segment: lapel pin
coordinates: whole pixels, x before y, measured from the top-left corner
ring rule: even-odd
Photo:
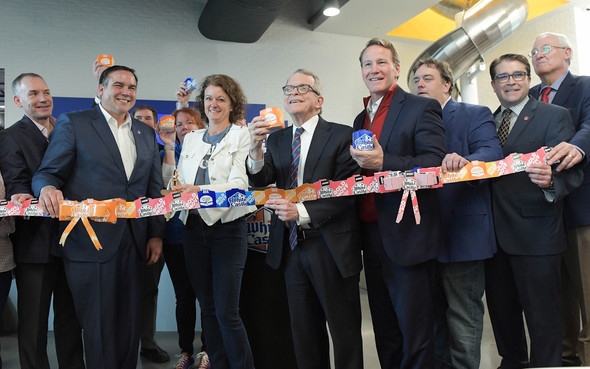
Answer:
[[[525,116],[524,117],[525,122],[526,121],[529,120],[530,117],[527,115]]]
[[[139,134],[141,134],[141,131],[139,130],[136,132]],[[527,118],[528,118],[528,117],[527,116]]]

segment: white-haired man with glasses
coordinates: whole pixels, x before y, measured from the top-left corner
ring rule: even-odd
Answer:
[[[498,351],[502,359],[500,368],[559,367],[562,359],[560,305],[560,272],[561,254],[566,248],[567,243],[563,215],[563,198],[583,181],[579,167],[557,171],[555,167],[542,162],[527,166],[527,171],[500,177],[492,181],[492,208],[498,248],[497,253],[486,261],[485,270],[487,303]],[[538,150],[542,146],[554,146],[571,138],[574,133],[574,128],[567,110],[529,98],[530,76],[530,64],[525,56],[516,54],[505,54],[494,60],[490,66],[491,85],[501,105],[495,112],[496,125],[504,156],[517,152],[526,153]],[[523,313],[530,338],[530,357],[527,349]],[[516,159],[515,165],[524,164]]]
[[[283,268],[285,278],[296,360],[299,368],[314,369],[330,368],[329,342],[326,326],[327,322],[333,342],[335,369],[363,369],[359,285],[361,267],[360,238],[355,196],[324,199],[295,204],[283,199],[270,199],[265,205],[274,211],[271,224],[266,261],[272,268]],[[263,117],[256,117],[249,125],[252,141],[247,165],[250,179],[254,186],[265,186],[275,182],[280,189],[290,189],[303,184],[315,182],[322,179],[343,180],[361,172],[349,152],[352,136],[352,127],[325,121],[320,115],[323,100],[319,78],[311,72],[299,69],[292,74],[283,88],[285,109],[293,119],[293,125],[269,135],[269,125]],[[267,136],[267,152],[263,153],[262,142]]]
[[[563,365],[590,365],[590,330],[587,325],[590,314],[590,209],[590,170],[586,154],[590,149],[590,77],[573,75],[569,70],[573,54],[570,42],[564,34],[546,32],[537,36],[530,54],[535,72],[541,79],[541,83],[530,90],[530,97],[567,108],[570,113],[576,132],[569,141],[559,143],[550,155],[550,163],[561,162],[557,170],[570,168],[580,162],[584,172],[584,181],[581,186],[565,198],[565,216],[568,238],[568,248],[563,255],[562,266],[562,299],[563,309],[562,313],[563,333]],[[580,315],[583,319],[580,326]]]

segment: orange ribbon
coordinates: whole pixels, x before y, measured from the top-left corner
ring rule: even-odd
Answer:
[[[125,217],[129,207],[128,203],[121,199],[115,199],[103,201],[98,201],[91,199],[80,202],[65,200],[60,203],[60,212],[59,221],[71,220],[61,236],[59,244],[63,247],[69,234],[80,219],[81,219],[96,249],[100,250],[102,247],[88,219],[98,222],[102,222],[117,223],[117,217]]]

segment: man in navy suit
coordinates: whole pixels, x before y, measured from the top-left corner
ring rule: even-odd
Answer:
[[[585,156],[590,151],[590,76],[574,76],[568,71],[573,53],[570,42],[565,35],[554,33],[544,33],[537,36],[531,53],[533,66],[542,83],[530,89],[530,96],[536,99],[564,107],[569,110],[576,132],[569,141],[559,143],[549,156],[551,163],[561,160],[558,171],[572,166],[583,160],[584,172],[584,183],[565,198],[565,215],[568,238],[568,249],[563,253],[562,268],[562,321],[564,330],[563,347],[563,365],[590,365],[590,328],[587,323],[590,316],[590,167]],[[580,333],[580,311],[582,319],[582,329]]]
[[[355,197],[349,196],[296,203],[283,199],[270,199],[265,205],[274,211],[271,221],[266,262],[273,268],[283,267],[285,277],[295,353],[299,368],[321,369],[330,367],[329,343],[326,322],[330,330],[334,351],[335,369],[363,369],[359,276],[362,269]],[[285,96],[285,108],[295,122],[292,126],[268,135],[266,152],[263,156],[262,143],[269,131],[268,124],[263,117],[256,117],[249,126],[252,141],[249,157],[247,161],[249,176],[254,186],[265,186],[275,182],[278,188],[289,189],[291,180],[292,143],[301,129],[300,142],[300,159],[296,174],[296,185],[312,183],[322,179],[342,180],[359,173],[360,169],[352,159],[348,150],[352,139],[352,129],[348,126],[327,122],[320,116],[323,100],[319,78],[311,72],[299,69],[291,75],[283,89]],[[289,243],[290,228],[286,225],[293,221],[293,231],[297,233],[295,245]]]
[[[422,190],[417,192],[422,224],[417,225],[411,213],[406,215],[400,223],[396,223],[396,213],[402,197],[401,191],[384,194],[364,195],[359,201],[366,280],[377,350],[382,368],[433,368],[433,299],[435,260],[440,252],[442,243],[440,206],[437,192],[433,190]],[[367,129],[373,132],[374,150],[356,150],[351,147],[351,154],[367,176],[378,171],[404,171],[419,167],[438,167],[446,153],[445,135],[441,117],[441,106],[435,100],[408,94],[397,85],[400,69],[399,57],[392,43],[382,39],[371,39],[361,53],[360,58],[363,79],[371,95],[364,99],[365,109],[354,120],[354,130]]]
[[[562,366],[560,289],[561,282],[560,271],[561,253],[565,250],[567,242],[563,217],[563,197],[581,184],[582,174],[580,166],[558,172],[545,162],[528,165],[525,172],[507,175],[494,179],[492,183],[492,205],[498,250],[494,257],[486,261],[486,298],[499,354],[502,358],[501,368],[544,367]],[[504,154],[533,152],[544,146],[552,147],[571,138],[575,131],[568,110],[529,98],[530,66],[526,56],[515,54],[505,54],[493,61],[490,66],[491,85],[501,104],[495,115],[499,138]],[[530,339],[530,358],[528,354],[523,317],[523,311],[525,316]],[[525,164],[515,158],[514,168]]]
[[[32,217],[28,219],[16,217],[16,232],[10,235],[14,248],[16,267],[15,274],[18,291],[18,339],[20,367],[24,369],[49,369],[49,362],[47,354],[47,324],[52,296],[53,300],[55,342],[58,361],[60,368],[84,368],[82,338],[82,331],[77,319],[73,318],[75,311],[70,290],[67,283],[61,259],[51,254],[51,250],[58,242],[58,221],[50,218]],[[53,101],[49,88],[41,76],[34,73],[24,73],[15,78],[12,84],[15,104],[24,110],[24,117],[0,134],[0,168],[6,187],[7,197],[18,204],[33,197],[31,182],[33,176],[39,167],[48,144],[48,137],[53,128],[56,119],[52,117]]]
[[[482,300],[485,286],[484,269],[484,260],[493,256],[497,249],[492,216],[489,181],[450,184],[438,190],[442,206],[444,237],[445,244],[438,258],[435,313],[435,359],[439,368],[478,369],[480,364],[480,350],[483,328],[484,305]],[[502,159],[502,149],[498,140],[493,115],[487,107],[457,102],[451,96],[453,85],[452,70],[447,62],[427,58],[414,66],[414,94],[436,99],[441,104],[448,152],[442,163],[442,172],[459,170],[471,161],[476,160],[485,162]]]
[[[129,116],[128,112],[135,103],[137,82],[134,70],[123,66],[113,66],[105,70],[100,77],[98,92],[102,102],[93,109],[62,114],[57,121],[41,166],[33,179],[33,191],[39,195],[41,205],[54,217],[59,214],[59,201],[64,198],[80,201],[90,198],[101,200],[116,198],[132,201],[140,197],[159,197],[162,186],[161,163],[153,129]],[[141,327],[141,305],[142,280],[146,258],[151,265],[160,257],[165,224],[163,217],[150,217],[146,219],[118,219],[116,224],[90,221],[103,248],[97,251],[83,225],[78,223],[71,232],[64,246],[57,250],[63,257],[67,279],[72,291],[77,314],[84,331],[84,343],[88,368],[136,368]],[[61,222],[60,230],[64,229],[68,222]]]

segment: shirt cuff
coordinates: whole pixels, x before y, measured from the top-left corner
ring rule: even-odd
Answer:
[[[547,202],[552,203],[556,202],[555,201],[556,196],[555,189],[544,189],[542,188],[543,193],[545,198]]]
[[[586,158],[585,157],[585,153],[579,146],[575,145],[572,145],[582,154],[583,158],[582,159]]]
[[[261,171],[264,166],[264,159],[258,160],[259,161],[252,160],[250,156],[248,154],[247,161],[247,166],[248,170],[251,174],[255,174]]]
[[[296,203],[297,208],[299,216],[298,220],[296,221],[299,226],[307,225],[311,223],[311,219],[303,203]]]

